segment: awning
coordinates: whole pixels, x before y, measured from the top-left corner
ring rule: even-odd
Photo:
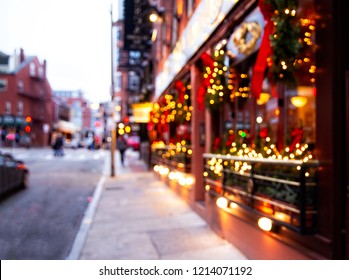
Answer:
[[[55,123],[53,127],[57,130],[63,133],[68,133],[72,134],[81,131],[81,128],[74,124],[74,123],[61,120],[59,120],[59,121]]]
[[[232,8],[236,5],[238,1],[224,0],[206,0],[204,1],[200,1],[200,3],[191,16],[173,50],[164,63],[161,71],[157,76],[155,82],[155,95],[153,99],[155,102],[171,83],[184,66],[188,63],[190,59],[200,48],[223,20]]]

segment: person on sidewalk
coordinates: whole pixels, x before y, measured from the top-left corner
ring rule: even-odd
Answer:
[[[54,142],[53,147],[52,147],[54,151],[54,156],[64,156],[63,145],[64,147],[64,141],[61,133],[58,133],[57,137]]]
[[[117,149],[118,149],[120,153],[121,161],[122,166],[124,166],[125,154],[127,147],[127,143],[124,135],[119,135],[117,141]]]

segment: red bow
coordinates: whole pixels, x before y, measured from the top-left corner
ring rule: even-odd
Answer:
[[[303,133],[304,133],[303,129],[299,128],[296,128],[292,131],[291,136],[293,139],[293,140],[289,148],[290,150],[290,152],[292,152],[297,144],[300,144],[303,137]]]
[[[264,28],[264,32],[260,47],[256,61],[253,71],[251,85],[251,90],[254,96],[258,99],[262,90],[262,86],[264,78],[265,69],[267,68],[267,60],[270,56],[272,52],[270,41],[270,37],[274,31],[274,25],[271,19],[273,12],[270,5],[265,3],[265,0],[260,0],[258,5],[261,11],[266,22],[266,24]],[[273,85],[272,87],[273,95],[277,95]]]

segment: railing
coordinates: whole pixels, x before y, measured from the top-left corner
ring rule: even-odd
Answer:
[[[318,161],[310,160],[306,162],[299,160],[278,160],[251,158],[246,158],[235,156],[211,154],[204,154],[204,179],[207,191],[212,195],[217,196],[221,196],[249,211],[270,218],[276,223],[303,234],[312,233],[316,232],[317,208],[316,198],[317,188],[317,177]]]
[[[174,169],[182,172],[189,173],[191,172],[191,153],[192,151],[190,146],[180,146],[171,145],[167,146],[160,147],[152,148],[151,159],[151,165],[165,165],[171,169]]]

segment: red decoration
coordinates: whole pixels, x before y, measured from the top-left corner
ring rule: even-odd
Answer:
[[[301,128],[296,128],[292,131],[291,136],[293,139],[293,140],[289,148],[290,150],[290,152],[292,152],[297,144],[300,144],[303,137],[304,130]]]
[[[175,82],[175,89],[177,90],[178,94],[178,103],[184,104],[183,103],[184,101],[185,87],[182,81],[180,80],[179,80]]]
[[[231,134],[226,142],[226,146],[229,147],[231,146],[235,139],[235,134]]]
[[[209,67],[211,70],[211,74],[207,74],[209,75],[205,78],[203,78],[202,82],[199,87],[197,95],[198,105],[198,109],[200,110],[204,110],[205,106],[205,95],[207,91],[207,89],[210,84],[210,80],[212,77],[213,70],[214,66],[214,61],[210,55],[208,53],[204,52],[201,56],[201,59],[203,63],[204,67]]]
[[[251,85],[251,90],[254,96],[258,99],[262,90],[262,86],[264,78],[264,74],[267,67],[267,61],[271,54],[272,50],[269,37],[273,34],[274,26],[273,22],[271,19],[273,12],[270,5],[265,3],[265,0],[259,0],[258,5],[261,11],[266,22],[266,24],[264,28],[264,32],[260,47],[256,61],[253,71]],[[274,97],[277,91],[273,90],[272,89]]]
[[[266,128],[262,128],[259,133],[259,136],[264,139],[264,138],[268,137],[268,129]]]
[[[216,137],[214,140],[213,147],[213,152],[214,152],[219,148],[221,140],[220,137]]]

